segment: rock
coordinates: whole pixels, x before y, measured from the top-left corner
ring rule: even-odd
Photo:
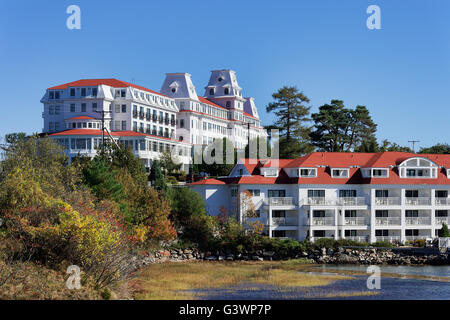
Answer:
[[[343,254],[337,257],[337,261],[338,263],[347,264],[355,263],[359,260],[357,258],[349,255],[347,255]]]
[[[225,260],[225,256],[221,255],[218,257],[218,261],[222,261]]]

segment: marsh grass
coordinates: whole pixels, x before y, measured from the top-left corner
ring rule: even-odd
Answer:
[[[198,298],[203,295],[191,292],[191,290],[215,288],[226,288],[244,282],[249,284],[249,288],[253,289],[251,284],[263,284],[276,286],[281,291],[286,288],[295,287],[324,286],[337,280],[352,279],[348,276],[341,276],[301,274],[297,271],[308,261],[300,259],[296,260],[272,262],[268,261],[258,262],[196,262],[153,264],[139,273],[136,279],[130,281],[130,285],[135,287],[135,299],[159,299],[163,300],[192,299]]]

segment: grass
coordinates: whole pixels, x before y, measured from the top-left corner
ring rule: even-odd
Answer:
[[[254,262],[197,262],[154,264],[141,271],[135,279],[129,281],[129,285],[132,289],[136,299],[153,300],[153,299],[162,300],[193,299],[200,297],[188,290],[211,288],[224,288],[244,282],[250,284],[264,284],[277,286],[281,291],[283,288],[296,287],[325,286],[337,280],[352,278],[348,276],[319,275],[304,274],[297,272],[308,261],[301,259],[297,260],[270,262],[272,261]]]

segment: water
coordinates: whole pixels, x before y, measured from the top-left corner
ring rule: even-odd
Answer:
[[[386,299],[401,300],[450,300],[450,279],[450,266],[380,266],[381,272],[398,275],[400,277],[386,276],[381,276],[381,290],[368,290],[367,285],[368,275],[351,275],[355,279],[347,280],[338,280],[326,286],[310,287],[281,288],[270,285],[243,283],[233,287],[212,289],[196,290],[200,299],[217,299],[242,300],[253,299],[257,300],[300,299],[369,299],[382,300]],[[367,266],[351,265],[322,265],[310,269],[313,274],[343,274],[346,270],[366,273]],[[419,276],[424,278],[408,278],[408,276]],[[360,295],[360,293],[368,293],[371,295]],[[351,296],[357,291],[358,296]]]

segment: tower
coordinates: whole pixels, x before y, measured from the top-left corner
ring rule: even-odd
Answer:
[[[191,80],[191,75],[188,73],[166,73],[166,77],[160,91],[163,94],[172,98],[179,99],[179,98],[190,99],[198,101],[198,97],[196,93],[195,87]]]
[[[204,96],[208,99],[221,106],[228,109],[234,109],[239,111],[243,111],[245,100],[242,96],[242,88],[238,84],[235,71],[228,69],[224,69],[220,70],[215,70],[211,71],[211,75],[208,84],[205,88],[205,92]]]

